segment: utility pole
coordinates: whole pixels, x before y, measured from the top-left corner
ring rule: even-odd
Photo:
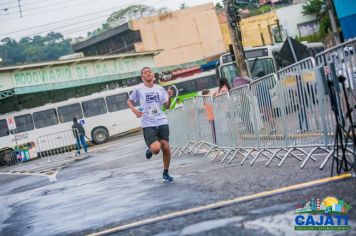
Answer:
[[[330,20],[331,24],[332,31],[334,36],[334,39],[336,44],[340,44],[341,41],[339,35],[337,28],[337,26],[334,12],[333,7],[333,5],[332,0],[328,0],[327,3],[327,7]]]
[[[234,54],[239,73],[241,77],[248,77],[248,73],[246,64],[245,60],[245,56],[242,44],[242,39],[239,22],[240,22],[240,16],[238,10],[238,4],[237,0],[224,0],[224,5],[226,14],[228,21],[228,26],[232,44],[234,50]]]
[[[20,1],[22,0],[18,0],[18,5],[21,18],[22,16],[23,18],[22,12],[21,5]]]

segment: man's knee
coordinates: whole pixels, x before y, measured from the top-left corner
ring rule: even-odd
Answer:
[[[153,154],[158,154],[160,151],[161,147],[161,143],[158,141],[155,142],[150,145],[150,149]]]
[[[165,140],[161,140],[160,143],[161,143],[161,147],[162,151],[168,151],[170,148],[169,142]]]

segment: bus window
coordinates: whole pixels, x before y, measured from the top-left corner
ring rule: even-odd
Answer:
[[[124,94],[119,94],[111,96],[106,97],[106,101],[108,108],[109,112],[113,112],[126,109],[128,108],[127,102],[128,96],[125,92]]]
[[[222,66],[221,67],[221,75],[226,78],[229,82],[231,85],[233,80],[233,79],[237,77],[239,73],[237,67],[235,63],[231,63],[233,64],[229,64]]]
[[[58,124],[58,120],[57,113],[55,109],[51,109],[43,111],[33,113],[33,117],[35,125],[35,126],[37,129],[55,125]]]
[[[83,116],[81,108],[79,103],[75,104],[73,104],[65,106],[59,107],[57,108],[60,122],[63,123],[69,122],[73,120],[74,117],[78,119],[84,118],[83,117]]]
[[[257,59],[250,60],[248,61],[249,67],[251,73],[251,77],[253,78],[255,77],[259,78],[269,74],[274,73],[274,71],[273,60],[270,58],[265,58],[261,59],[259,58],[255,58]]]
[[[100,99],[96,99],[88,101],[83,102],[82,105],[83,110],[85,118],[86,117],[90,117],[99,115],[107,113],[107,110],[105,102],[106,101],[102,98],[98,98]]]
[[[185,94],[194,92],[198,91],[196,86],[195,81],[191,80],[193,81],[187,81],[179,83],[176,84],[177,89],[178,87],[179,94]]]
[[[218,87],[218,82],[215,76],[213,75],[214,76],[203,77],[205,78],[200,78],[196,80],[196,84],[198,91],[204,90],[205,89],[209,89],[213,88]]]
[[[17,133],[25,132],[34,129],[34,125],[32,116],[29,114],[25,114],[27,115],[23,115],[15,117],[16,129]]]
[[[9,135],[9,131],[7,123],[5,119],[1,120],[0,121],[0,137],[6,136]]]

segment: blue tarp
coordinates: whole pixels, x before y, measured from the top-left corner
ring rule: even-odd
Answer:
[[[345,41],[346,40],[350,38],[356,37],[356,29],[355,25],[356,21],[356,0],[334,0],[334,4],[336,9],[337,16],[339,20]]]
[[[339,21],[342,29],[343,35],[345,40],[356,37],[356,25],[355,27],[356,19],[356,14],[350,16],[339,18]]]
[[[354,0],[334,0],[334,3],[336,10],[338,18],[341,18],[349,16],[356,14],[356,1]]]

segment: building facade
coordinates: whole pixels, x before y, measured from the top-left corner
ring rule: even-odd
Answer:
[[[123,54],[118,54],[107,56],[101,56],[89,57],[60,61],[56,61],[18,66],[4,67],[0,69],[0,114],[41,106],[45,104],[63,101],[72,98],[84,96],[97,92],[118,87],[122,87],[135,85],[141,82],[140,73],[141,68],[145,66],[155,67],[153,59],[154,55],[160,52],[147,52],[145,53]]]
[[[128,51],[140,52],[160,50],[162,52],[154,58],[157,67],[164,67],[189,63],[205,59],[225,52],[227,48],[223,34],[220,27],[218,16],[213,3],[209,3],[176,11],[134,20],[80,43],[73,45],[74,52],[84,52],[84,56],[110,54]]]

